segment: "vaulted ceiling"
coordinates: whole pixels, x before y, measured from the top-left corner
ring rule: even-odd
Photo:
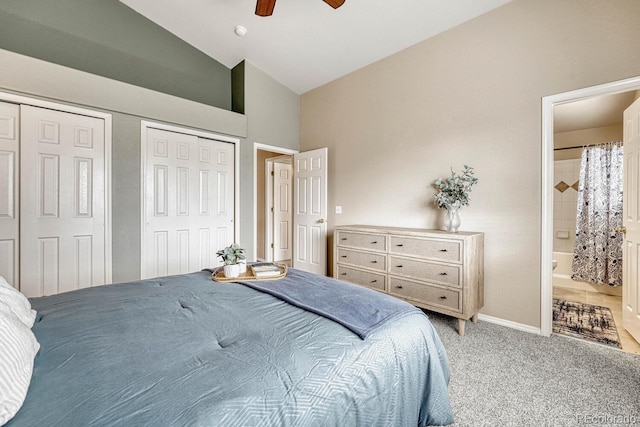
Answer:
[[[272,16],[261,17],[254,14],[257,0],[121,0],[120,1],[220,62],[230,69],[245,59],[295,92],[301,94],[408,47],[507,3],[512,0],[348,0],[336,10],[321,0],[277,0]],[[234,30],[239,25],[246,29],[245,36],[238,36]]]

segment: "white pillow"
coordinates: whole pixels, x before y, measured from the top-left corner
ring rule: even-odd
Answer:
[[[27,327],[31,328],[34,323],[36,315],[36,311],[31,309],[30,301],[24,295],[14,288],[0,275],[0,301],[6,304],[20,321],[22,321]]]
[[[24,402],[32,376],[35,357],[40,347],[31,329],[23,324],[15,315],[6,313],[0,311],[0,359],[0,425],[3,425],[16,415]]]

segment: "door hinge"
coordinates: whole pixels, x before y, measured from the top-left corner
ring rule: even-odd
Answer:
[[[274,176],[275,175],[273,169],[271,172],[271,176]]]
[[[270,246],[273,250],[274,247],[274,243],[271,243]]]

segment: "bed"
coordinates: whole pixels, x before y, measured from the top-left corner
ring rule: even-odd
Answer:
[[[290,269],[285,279],[239,283],[213,282],[209,271],[85,289],[29,300],[37,314],[32,330],[41,348],[35,358],[32,378],[22,407],[6,425],[10,427],[35,426],[401,426],[445,425],[453,422],[448,393],[449,367],[444,349],[428,318],[418,309],[389,296],[337,280]]]

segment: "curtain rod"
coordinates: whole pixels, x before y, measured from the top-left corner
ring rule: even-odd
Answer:
[[[573,149],[584,148],[595,146],[610,144],[616,144],[622,146],[624,142],[617,141],[613,141],[611,142],[594,144],[584,145],[575,146],[558,148],[554,148],[553,152],[554,151],[557,151]]]

